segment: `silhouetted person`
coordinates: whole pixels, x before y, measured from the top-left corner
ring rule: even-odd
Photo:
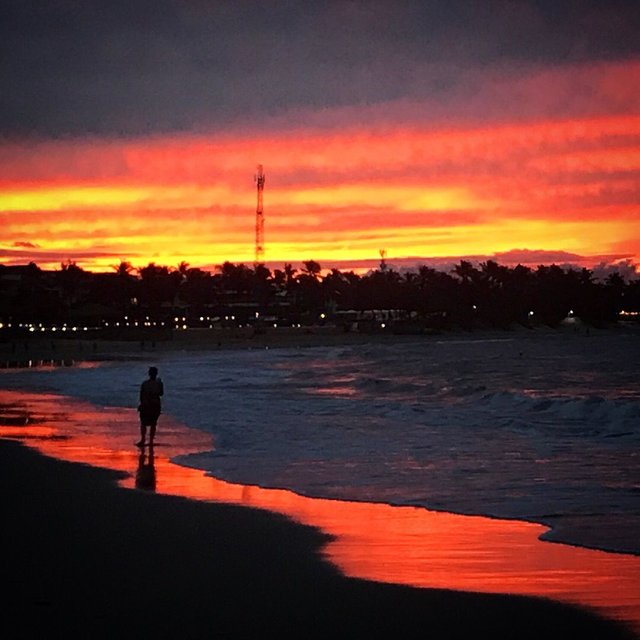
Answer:
[[[140,432],[141,438],[137,445],[142,447],[145,443],[147,426],[150,430],[149,444],[153,445],[156,429],[158,419],[161,412],[161,396],[163,396],[164,390],[162,381],[158,376],[158,368],[151,366],[148,371],[149,378],[142,383],[140,389],[140,402],[138,408],[140,416]]]
[[[155,491],[156,487],[156,482],[154,462],[154,448],[150,444],[149,449],[148,458],[145,452],[144,446],[139,457],[138,468],[136,473],[135,484],[136,488],[141,489]]]

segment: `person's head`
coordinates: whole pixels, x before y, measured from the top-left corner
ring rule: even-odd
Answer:
[[[148,374],[151,379],[155,379],[156,378],[158,374],[158,370],[156,367],[152,366],[153,367],[149,367]]]

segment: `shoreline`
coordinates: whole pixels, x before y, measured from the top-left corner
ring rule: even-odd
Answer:
[[[356,347],[370,345],[388,345],[414,343],[422,344],[459,341],[566,340],[587,341],[609,336],[636,338],[640,333],[640,327],[633,325],[597,330],[588,334],[575,332],[569,329],[520,329],[509,331],[460,331],[431,335],[402,335],[378,333],[345,333],[332,327],[322,327],[295,329],[281,328],[262,334],[253,335],[250,330],[218,330],[198,329],[176,332],[174,339],[143,344],[136,341],[116,341],[112,340],[82,341],[61,337],[51,340],[33,339],[29,344],[30,360],[3,360],[9,347],[8,343],[0,343],[0,369],[39,367],[90,366],[94,363],[115,361],[149,362],[168,354],[280,348],[290,349]],[[593,524],[584,520],[579,516],[547,516],[537,519],[472,510],[447,510],[424,506],[430,510],[469,516],[479,516],[502,520],[510,520],[542,525],[548,529],[540,538],[551,543],[566,544],[601,552],[640,556],[637,546],[630,545],[628,536],[607,540],[606,544],[593,539]]]
[[[347,340],[337,340],[334,335],[322,336],[310,334],[303,335],[304,345],[301,340],[292,344],[291,340],[280,340],[276,346],[273,342],[269,345],[260,344],[244,336],[237,339],[224,346],[213,345],[208,341],[203,341],[201,335],[195,334],[187,335],[189,340],[172,341],[153,351],[147,348],[137,351],[140,345],[136,343],[110,343],[105,346],[103,353],[99,351],[96,360],[105,360],[125,358],[132,360],[148,360],[153,353],[160,355],[164,353],[204,349],[208,350],[222,348],[241,349],[281,347],[285,348],[309,346],[313,347],[326,346],[330,348],[350,344],[362,344],[379,343],[391,344],[399,339],[403,342],[423,341],[448,339],[457,340],[507,340],[520,337],[524,334],[509,332],[489,332],[467,333],[460,334],[450,334],[434,336],[374,336],[368,335],[358,336],[360,341],[348,340],[354,336],[346,336]],[[563,332],[544,332],[544,334],[537,334],[531,337],[543,339],[549,336],[564,338]],[[64,339],[55,345],[58,349]],[[524,336],[532,336],[527,331]],[[94,358],[85,359],[89,362]],[[622,332],[614,332],[618,335]],[[428,591],[434,591],[429,587]],[[606,332],[607,336],[612,333]],[[626,637],[636,637],[632,635]],[[519,598],[524,596],[515,596]]]
[[[200,433],[166,417],[153,466],[153,491],[140,491],[150,498],[178,497],[186,502],[254,510],[282,518],[292,526],[314,531],[318,537],[309,551],[322,569],[345,580],[400,587],[432,594],[445,593],[501,597],[518,601],[542,601],[627,622],[627,637],[634,637],[630,629],[640,630],[637,596],[638,561],[621,560],[609,554],[542,542],[538,538],[543,527],[519,522],[437,513],[418,508],[307,498],[288,491],[230,484],[169,461],[176,455],[210,446],[210,440]],[[4,415],[10,417],[0,438],[22,439],[22,443],[55,460],[110,474],[112,486],[123,491],[147,487],[141,474],[145,453],[133,448],[134,410],[99,408],[59,396],[5,392],[3,401]],[[10,495],[16,501],[31,498],[32,482],[5,481],[4,492],[11,492],[13,486],[28,490]],[[53,502],[71,498],[78,487],[72,487],[53,497]],[[18,416],[25,408],[37,419],[26,425]],[[129,526],[137,527],[135,513],[130,524],[124,525],[120,534],[128,535]],[[54,492],[59,490],[58,480],[48,480]],[[50,536],[50,531],[38,526],[39,535]],[[93,493],[93,488],[81,486],[79,491]],[[156,545],[153,535],[142,543]],[[15,521],[9,509],[7,521]],[[279,550],[285,555],[289,552],[280,545]],[[259,555],[251,560],[260,563]]]
[[[529,339],[533,340],[555,338],[573,339],[594,338],[603,335],[640,337],[640,323],[631,323],[611,327],[596,329],[584,326],[551,328],[541,327],[532,328],[516,327],[510,329],[456,330],[425,334],[397,333],[390,331],[360,332],[355,331],[346,332],[335,326],[323,326],[292,328],[286,327],[270,328],[263,332],[256,333],[252,327],[228,329],[191,329],[174,331],[170,339],[139,338],[127,340],[84,336],[80,333],[42,337],[36,334],[20,339],[10,339],[0,342],[0,368],[23,366],[29,362],[47,361],[62,364],[66,361],[99,361],[122,357],[129,359],[147,359],[151,356],[180,351],[214,351],[232,349],[308,348],[354,346],[372,344],[403,344],[417,342]]]
[[[437,637],[465,638],[477,634],[498,638],[635,638],[628,628],[583,609],[540,598],[415,588],[344,577],[319,557],[327,537],[317,530],[264,510],[191,500],[118,487],[121,473],[47,457],[20,443],[0,439],[2,497],[9,526],[2,528],[6,562],[5,576],[9,589],[9,614],[2,623],[16,626],[6,637],[27,637],[33,633],[132,637],[144,632],[159,637],[205,637],[263,637],[267,631],[283,637],[351,637],[360,633],[422,638],[426,632]]]

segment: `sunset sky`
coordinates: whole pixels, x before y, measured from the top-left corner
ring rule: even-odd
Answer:
[[[151,263],[174,266],[182,261],[210,270],[224,261],[254,263],[257,164],[264,164],[265,259],[270,267],[313,259],[328,267],[348,268],[377,263],[382,248],[390,264],[445,263],[468,257],[510,263],[598,264],[640,260],[640,6],[638,2],[487,1],[209,2],[202,0],[54,1],[2,0],[0,24],[0,263],[58,268],[67,259],[93,271],[110,271],[123,259],[138,267]]]

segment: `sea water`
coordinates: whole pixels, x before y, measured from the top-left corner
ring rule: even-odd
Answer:
[[[351,346],[228,350],[145,354],[145,359],[106,361],[95,367],[71,367],[2,371],[1,387],[58,392],[103,406],[137,406],[138,387],[151,363],[159,367],[165,387],[164,412],[213,436],[213,449],[181,457],[175,461],[231,482],[289,489],[307,496],[419,506],[437,510],[526,520],[551,524],[550,538],[607,550],[640,553],[640,387],[637,370],[640,359],[640,338],[622,330],[616,332],[476,335],[417,338],[409,343],[378,342]]]

